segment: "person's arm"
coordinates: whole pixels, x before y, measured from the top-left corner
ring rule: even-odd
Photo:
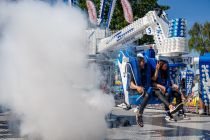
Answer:
[[[164,93],[166,93],[166,87],[163,86],[155,82],[153,82],[152,85],[154,88],[159,89]]]
[[[137,86],[133,83],[135,82],[131,81],[130,86],[131,89],[137,89]]]
[[[161,64],[157,63],[154,75],[153,74],[152,80],[155,81],[157,80],[159,71],[160,65]]]
[[[164,85],[156,84],[156,87],[162,91],[162,93],[166,93],[166,87],[162,86]]]
[[[131,80],[130,87],[132,89],[137,90],[138,93],[142,94],[144,90],[143,87],[135,85],[136,84],[132,81]]]
[[[152,78],[153,81],[156,81],[158,77],[158,73],[159,71],[160,70],[156,69],[154,74]]]

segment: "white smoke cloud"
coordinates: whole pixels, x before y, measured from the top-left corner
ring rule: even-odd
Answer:
[[[104,139],[106,129],[105,114],[111,110],[113,103],[113,97],[104,94],[97,88],[97,70],[87,68],[86,52],[85,45],[85,39],[86,19],[79,9],[71,8],[61,4],[53,7],[43,2],[37,1],[22,1],[17,3],[16,2],[10,3],[0,2],[0,102],[8,106],[21,117],[21,134],[29,136],[32,140],[34,136],[46,140],[95,140]]]

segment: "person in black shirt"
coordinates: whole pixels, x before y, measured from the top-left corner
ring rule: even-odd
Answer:
[[[130,92],[131,94],[135,94],[136,92],[141,95],[143,96],[143,100],[141,104],[142,105],[139,105],[138,111],[136,113],[136,121],[139,126],[143,127],[143,117],[142,117],[144,109],[146,106],[148,102],[149,98],[149,94],[145,92],[144,86],[145,88],[145,83],[146,83],[144,78],[145,78],[146,75],[145,70],[145,62],[143,57],[138,57],[137,60],[138,58],[139,74],[142,74],[140,78],[142,79],[140,79],[141,81],[141,85],[139,85],[137,84],[133,75],[131,71],[131,68],[130,70],[128,66],[128,74],[129,72],[131,76],[130,87]]]
[[[166,98],[169,103],[171,99],[171,97],[175,97],[176,99],[176,110],[179,110],[183,108],[183,105],[179,103],[183,102],[182,101],[181,98],[181,94],[179,93],[179,89],[177,85],[171,83],[170,78],[170,76],[168,70],[168,65],[166,61],[162,61],[162,60],[157,63],[155,71],[153,71],[152,84],[156,89],[160,89],[160,90],[162,93]],[[173,117],[170,111],[168,110],[171,110],[167,107],[169,106],[165,106],[166,115],[166,119],[173,120]]]
[[[146,71],[144,57],[142,56],[138,56],[138,64],[140,77],[141,81],[141,85],[139,85],[135,82],[135,78],[134,78],[133,74],[131,74],[130,87],[130,92],[132,92],[134,94],[136,92],[141,95],[143,96],[143,100],[136,112],[136,121],[139,126],[143,127],[143,113],[144,109],[146,106],[150,98],[150,94],[147,93],[147,88],[146,82],[147,78],[151,78],[146,75]],[[169,110],[172,112],[173,112],[175,107],[167,101],[163,95],[162,96],[161,92],[151,92],[154,93],[164,104],[164,105],[171,109]],[[128,69],[128,73],[132,73],[130,69]]]

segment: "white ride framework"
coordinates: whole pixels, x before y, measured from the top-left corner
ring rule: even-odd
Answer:
[[[111,52],[118,50],[119,52],[125,44],[130,44],[137,40],[142,38],[145,34],[149,35],[153,35],[155,44],[153,45],[156,51],[158,56],[162,56],[172,58],[181,58],[183,54],[187,54],[189,51],[187,45],[187,41],[185,37],[185,32],[183,32],[186,24],[186,21],[183,19],[176,19],[169,22],[164,11],[158,10],[154,11],[149,11],[144,17],[137,20],[132,23],[121,30],[109,36],[107,36],[111,33],[99,28],[95,29],[88,30],[88,45],[93,49],[92,54]],[[122,56],[122,62],[117,62],[120,70],[121,78],[123,86],[125,98],[125,103],[129,105],[129,94],[126,89],[127,83],[126,68],[126,64],[129,60],[126,56]],[[184,29],[183,30],[180,35],[177,36],[178,28]],[[175,27],[175,36],[171,35],[171,29]],[[182,26],[178,27],[178,24]]]
[[[155,47],[158,51],[158,55],[165,56],[179,56],[183,54],[185,54],[189,52],[187,45],[187,42],[185,37],[169,37],[169,31],[170,27],[169,26],[169,22],[166,17],[166,14],[163,12],[162,14],[158,13],[160,11],[149,11],[144,17],[139,19],[135,21],[131,24],[121,30],[110,36],[100,40],[98,44],[98,52],[111,51],[119,49],[124,45],[127,44],[132,43],[137,40],[143,37],[144,34],[153,35],[154,37],[155,43]],[[184,19],[183,23],[185,24],[186,21]]]

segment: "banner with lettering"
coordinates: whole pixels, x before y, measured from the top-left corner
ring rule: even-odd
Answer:
[[[194,72],[190,70],[187,70],[186,73],[186,80],[185,78],[186,82],[185,81],[186,84],[185,86],[186,90],[185,88],[186,94],[187,96],[192,93],[193,84],[194,76]]]
[[[199,63],[200,79],[200,85],[202,97],[202,99],[205,105],[208,105],[209,104],[210,94],[210,77],[209,79],[210,71],[210,53],[205,54],[204,56],[200,56]]]

